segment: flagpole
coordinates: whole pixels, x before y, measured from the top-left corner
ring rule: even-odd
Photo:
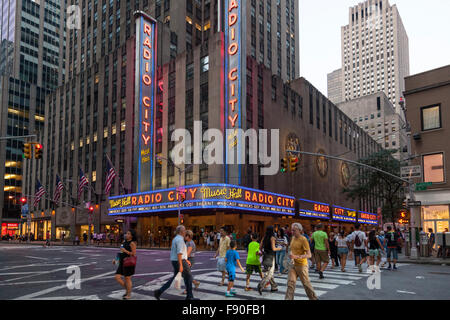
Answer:
[[[123,182],[120,177],[119,171],[117,171],[109,157],[107,153],[105,153],[105,155],[110,164],[116,172],[121,186],[125,194],[126,194],[127,190],[124,186]]]
[[[127,192],[127,190],[124,186],[123,182],[120,177],[120,172],[117,171],[114,166],[107,153],[105,153],[107,160],[116,173],[116,175],[119,180],[119,182],[123,190],[124,194],[128,193]],[[126,221],[126,229],[129,229],[129,217],[127,216],[125,217]],[[124,227],[123,224],[122,227]]]

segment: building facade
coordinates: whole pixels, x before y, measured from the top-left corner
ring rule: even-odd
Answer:
[[[417,188],[414,193],[416,201],[421,201],[422,207],[415,212],[415,219],[427,233],[430,227],[434,232],[448,232],[450,220],[449,212],[450,206],[450,160],[449,156],[450,148],[448,141],[450,126],[450,65],[405,78],[406,88],[404,93],[407,110],[407,118],[411,125],[412,154],[416,156],[412,164],[422,166],[422,178],[413,179],[415,183],[430,183],[427,187]]]
[[[388,0],[367,0],[349,9],[349,24],[341,28],[342,81],[342,93],[343,101],[347,101],[383,91],[394,106],[397,113],[401,115],[401,110],[398,102],[404,90],[404,78],[409,75],[409,44],[408,37],[396,5],[391,6]]]
[[[407,138],[405,128],[405,123],[402,117],[398,114],[386,95],[382,92],[362,97],[338,104],[338,108],[344,112],[348,116],[385,149],[394,150],[398,150],[393,156],[399,160],[407,159]]]
[[[117,233],[125,229],[124,220],[137,230],[142,242],[149,233],[170,235],[177,222],[177,212],[173,205],[158,211],[132,215],[111,213],[112,203],[139,191],[139,179],[146,179],[151,187],[145,192],[165,193],[173,199],[174,187],[225,184],[249,189],[259,195],[281,195],[281,199],[302,198],[331,214],[330,203],[357,211],[374,212],[379,205],[375,190],[372,197],[355,202],[346,199],[344,194],[333,192],[351,182],[351,169],[347,164],[328,162],[325,158],[301,160],[299,172],[266,176],[260,175],[261,165],[242,163],[234,176],[227,165],[202,163],[189,167],[181,164],[182,174],[166,161],[153,161],[155,155],[169,158],[176,144],[171,138],[176,129],[186,129],[200,145],[202,155],[208,145],[199,130],[217,129],[222,133],[226,127],[224,92],[226,78],[234,78],[238,71],[226,70],[226,40],[226,23],[234,24],[234,18],[225,19],[217,4],[226,2],[194,1],[192,8],[189,2],[177,1],[112,2],[94,3],[82,11],[81,30],[68,31],[66,82],[46,99],[42,183],[52,197],[56,187],[56,175],[60,176],[65,186],[61,199],[54,207],[50,201],[43,201],[33,214],[50,218],[53,238],[60,239],[63,233],[69,239],[88,231],[89,217],[85,204],[94,204],[92,232]],[[298,57],[297,42],[298,19],[294,13],[297,1],[262,2],[248,1],[239,9],[246,10],[240,21],[245,51],[239,52],[244,67],[240,71],[242,82],[240,125],[241,129],[280,129],[280,156],[286,156],[286,150],[310,150],[357,159],[362,155],[379,150],[380,146],[304,79],[297,79],[288,83],[299,64],[293,64],[292,54]],[[154,152],[147,160],[152,162],[152,175],[140,176],[137,161],[140,155],[136,130],[139,126],[140,101],[136,97],[140,80],[136,63],[140,58],[134,13],[137,9],[157,17],[157,54],[154,79]],[[208,210],[184,211],[185,225],[196,230],[217,227],[224,224],[233,226],[242,233],[245,225],[250,224],[259,232],[268,224],[294,218],[288,214],[271,214],[262,208],[244,209],[212,207]],[[252,55],[252,15],[263,27],[257,44],[273,29],[269,20],[280,25],[281,49],[290,48],[290,59],[287,51],[281,51],[281,72],[277,61],[269,67],[268,56]],[[107,156],[109,157],[118,174],[109,195],[104,194]],[[90,184],[77,200],[79,168],[83,170]],[[264,53],[271,46],[280,47],[278,41],[264,41]],[[198,23],[202,32],[195,31],[195,41],[190,40],[190,25],[199,31]],[[246,160],[251,156],[248,143],[244,150]],[[288,200],[288,212],[295,211],[295,205]],[[322,221],[338,225],[329,218],[322,217]],[[310,224],[318,219],[305,219]],[[227,136],[223,144],[229,147]],[[289,38],[289,46],[282,45]]]
[[[343,102],[342,93],[342,83],[343,85],[342,76],[342,70],[338,69],[327,75],[327,90],[328,98],[332,103],[337,104]]]
[[[2,41],[0,53],[0,101],[1,105],[0,124],[0,136],[21,136],[35,134],[37,141],[42,136],[44,127],[45,103],[45,96],[61,85],[65,75],[64,69],[65,59],[64,51],[65,37],[65,2],[20,0],[2,0],[0,9],[2,17],[1,35]],[[0,222],[20,223],[20,199],[22,195],[28,197],[34,195],[34,185],[30,184],[24,189],[26,177],[30,177],[33,170],[43,166],[41,161],[23,159],[23,145],[24,139],[0,141],[0,209]]]

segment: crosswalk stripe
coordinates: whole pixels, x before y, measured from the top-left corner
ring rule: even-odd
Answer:
[[[197,277],[196,280],[201,281],[206,281],[214,283],[212,284],[207,283],[204,287],[201,283],[199,290],[205,287],[209,288],[210,286],[216,290],[221,287],[217,286],[219,278],[212,276],[212,274],[206,274],[201,277]],[[283,294],[277,293],[270,293],[271,297],[275,297],[280,296],[280,298],[284,299],[284,294],[287,289],[287,283],[285,284],[275,281],[277,283],[279,292],[283,292]],[[236,287],[241,287],[243,290],[246,286],[245,275],[236,275],[237,278],[234,283]],[[305,295],[307,294],[304,290],[300,281],[297,281],[296,294]],[[259,282],[259,281],[255,279],[251,279],[250,282],[252,288],[256,288]],[[326,293],[326,291],[319,290],[315,290],[315,292],[318,297]],[[239,295],[247,296],[248,292],[241,293],[239,290]],[[255,297],[260,294],[255,290],[256,294]],[[225,293],[226,288],[223,292]],[[263,295],[265,292],[263,290]]]
[[[314,288],[335,289],[339,286],[332,284],[314,282],[311,281],[311,285],[312,284]],[[287,277],[274,277],[277,284],[282,283],[287,283]],[[256,283],[256,286],[259,282],[259,277],[255,276],[254,276],[250,278],[250,282],[252,283]],[[236,274],[236,278],[245,280],[246,282],[246,275],[244,274]],[[301,282],[299,278],[298,278],[297,282],[301,287]]]

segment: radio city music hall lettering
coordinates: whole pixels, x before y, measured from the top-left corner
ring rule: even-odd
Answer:
[[[330,207],[326,205],[316,204],[314,204],[314,211],[325,213],[330,213]]]
[[[144,31],[143,29],[144,39],[142,48],[143,70],[142,80],[142,85],[146,87],[151,90],[152,82],[151,72],[152,70],[152,39],[151,41],[152,33],[152,26],[146,22],[144,22]],[[152,98],[147,95],[142,97],[143,111],[142,128],[143,126],[142,138],[144,145],[147,146],[151,137],[151,118]]]
[[[228,107],[230,110],[228,118],[229,123],[233,129],[235,128],[239,115],[236,109],[239,100],[238,94],[238,90],[239,72],[238,67],[234,67],[228,72],[229,88]],[[227,52],[230,58],[238,54],[239,52],[239,44],[237,39],[238,35],[236,34],[240,31],[237,31],[239,17],[238,16],[239,7],[238,0],[231,0],[229,3],[229,9],[228,7],[229,14],[228,18],[229,34],[229,43],[228,47]]]

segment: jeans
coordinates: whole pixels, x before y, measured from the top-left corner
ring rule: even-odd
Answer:
[[[311,284],[309,278],[308,266],[294,266],[289,272],[287,289],[286,293],[285,300],[293,300],[295,291],[297,278],[299,277],[303,285],[305,291],[307,295],[310,300],[317,300],[317,297]]]
[[[186,300],[193,299],[192,285],[193,277],[191,273],[190,268],[186,261],[187,260],[182,260],[183,270],[182,274],[184,281],[187,293],[187,295]],[[177,261],[171,261],[172,265],[174,269],[174,273],[173,277],[168,280],[159,290],[160,295],[161,294],[169,288],[179,271],[179,262]]]
[[[284,270],[284,267],[283,262],[286,254],[286,250],[281,250],[283,251],[277,251],[276,254],[276,263],[279,267],[279,271],[281,274]]]

